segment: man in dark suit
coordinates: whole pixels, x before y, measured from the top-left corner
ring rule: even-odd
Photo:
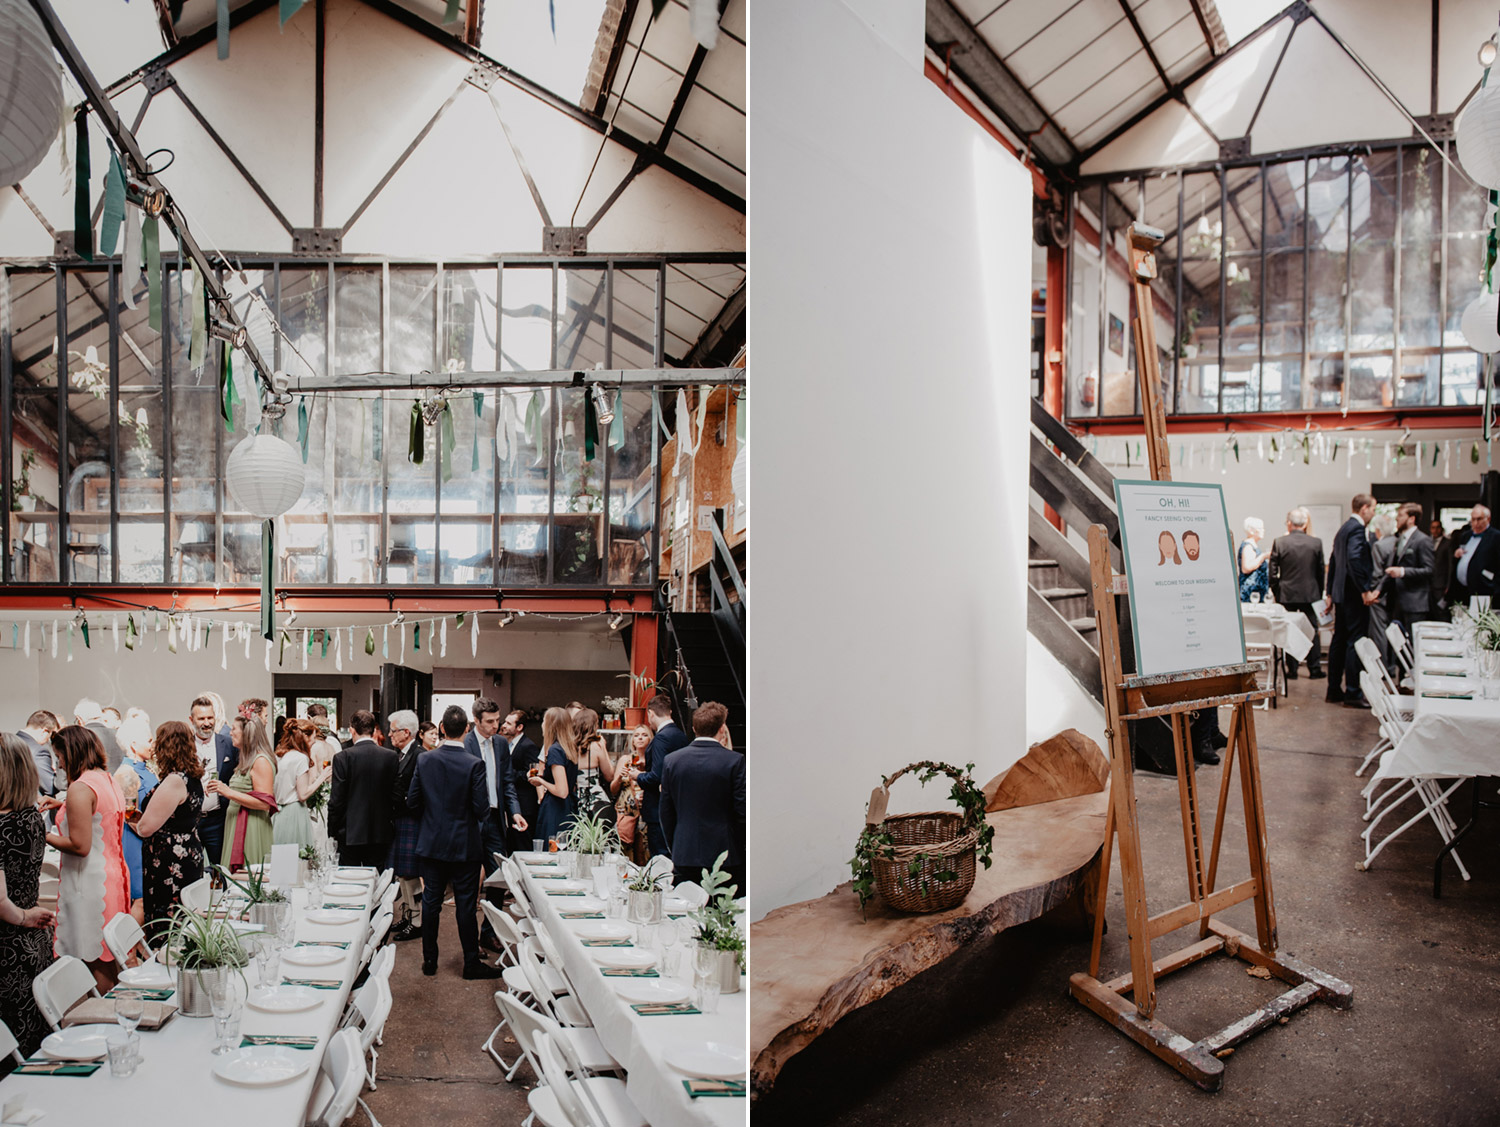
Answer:
[[[1392,562],[1385,568],[1388,609],[1393,620],[1400,621],[1407,636],[1411,638],[1413,625],[1429,618],[1431,583],[1434,566],[1433,540],[1419,528],[1423,511],[1419,504],[1409,502],[1403,504],[1398,511]]]
[[[239,755],[231,736],[219,731],[219,722],[213,701],[205,696],[198,696],[190,703],[189,724],[195,738],[195,749],[204,768],[203,777],[205,782],[216,777],[227,786],[238,765]],[[216,794],[205,792],[198,824],[199,839],[211,862],[217,863],[222,853],[225,802]]]
[[[1453,537],[1447,535],[1440,520],[1433,519],[1429,529],[1433,550],[1433,571],[1430,577],[1430,595],[1429,606],[1431,618],[1435,620],[1446,618],[1447,605],[1446,594],[1452,575],[1455,546]]]
[[[669,841],[660,820],[660,796],[663,771],[668,755],[689,744],[690,738],[672,720],[670,697],[658,693],[647,705],[647,720],[656,733],[646,752],[646,770],[635,773],[634,779],[641,787],[643,794],[643,817],[646,823],[650,856],[671,855]]]
[[[421,723],[413,710],[398,710],[390,715],[388,723],[389,745],[397,755],[397,772],[391,795],[394,838],[390,862],[400,889],[401,922],[391,929],[390,936],[398,942],[418,937],[421,889],[415,849],[420,821],[407,806],[406,798],[422,746],[417,734]]]
[[[539,760],[539,749],[535,742],[525,735],[525,713],[520,710],[513,710],[506,716],[499,729],[499,735],[505,739],[509,752],[509,766],[512,788],[517,797],[521,815],[529,827],[535,824],[539,805],[536,790],[528,782],[529,768]],[[512,828],[509,835],[512,852],[531,848],[526,830]]]
[[[423,974],[433,976],[437,971],[439,921],[448,885],[453,885],[458,930],[464,957],[464,979],[494,979],[503,973],[481,961],[476,915],[481,847],[480,823],[488,816],[490,804],[484,763],[466,750],[461,740],[468,722],[463,709],[455,705],[446,708],[439,727],[446,739],[438,747],[419,756],[407,798],[408,807],[420,813],[417,851],[423,886],[422,913]]]
[[[374,738],[377,721],[373,712],[360,708],[354,712],[350,721],[354,741],[347,750],[333,757],[331,787],[328,805],[328,834],[338,842],[341,861],[346,864],[372,866],[380,870],[387,865],[395,828],[391,814],[391,796],[399,766],[396,752],[377,743]]]
[[[99,739],[106,756],[108,772],[113,774],[123,762],[123,753],[116,739],[114,730],[105,723],[104,709],[98,702],[90,698],[82,698],[75,706],[75,723],[88,729]]]
[[[1343,703],[1348,707],[1369,708],[1358,684],[1362,667],[1355,649],[1356,642],[1367,635],[1369,620],[1368,607],[1376,595],[1377,577],[1372,565],[1366,527],[1374,513],[1375,501],[1371,495],[1360,493],[1351,500],[1352,513],[1335,535],[1325,597],[1325,610],[1331,608],[1334,613],[1334,630],[1329,653],[1329,685],[1326,699],[1331,703]],[[1342,676],[1343,688],[1338,685]]]
[[[482,869],[487,880],[498,868],[496,854],[509,854],[509,832],[526,830],[530,823],[522,814],[511,773],[509,742],[499,731],[501,723],[498,703],[480,696],[471,707],[473,725],[464,739],[465,749],[484,764],[488,810],[481,822]],[[480,944],[497,953],[504,951],[486,918],[481,925]],[[503,904],[503,897],[500,888],[488,888],[485,897],[498,908]]]
[[[1389,513],[1381,513],[1372,519],[1367,530],[1371,553],[1371,564],[1377,580],[1375,598],[1368,604],[1369,616],[1368,635],[1375,644],[1382,660],[1388,668],[1394,666],[1395,660],[1387,635],[1387,627],[1395,616],[1392,610],[1394,602],[1393,588],[1385,572],[1394,562],[1396,521]]]
[[[1269,565],[1270,587],[1276,598],[1288,611],[1304,614],[1312,630],[1312,647],[1306,658],[1310,679],[1323,679],[1318,615],[1314,605],[1320,599],[1325,579],[1324,551],[1321,540],[1306,533],[1310,518],[1306,508],[1299,507],[1288,512],[1286,520],[1287,534],[1276,539],[1272,546]],[[1286,676],[1297,678],[1299,661],[1288,654],[1286,660]]]
[[[1473,595],[1494,597],[1500,590],[1500,531],[1491,527],[1491,511],[1484,505],[1476,504],[1471,511],[1469,526],[1471,534],[1456,547],[1453,580],[1450,585],[1448,599],[1450,605],[1466,604]]]
[[[17,732],[17,736],[25,743],[37,767],[39,780],[39,793],[43,796],[51,796],[56,790],[55,768],[51,743],[52,735],[62,726],[54,713],[40,708],[31,714],[25,726]]]
[[[674,865],[674,883],[703,881],[703,870],[711,869],[720,854],[728,853],[723,869],[743,894],[746,890],[745,877],[746,831],[746,768],[744,755],[733,750],[727,725],[727,707],[716,702],[707,702],[694,712],[692,722],[695,739],[667,759],[663,769],[660,815]]]

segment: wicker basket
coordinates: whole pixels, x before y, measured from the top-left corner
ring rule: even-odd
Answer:
[[[911,913],[928,913],[950,909],[964,902],[976,879],[976,848],[980,835],[978,827],[963,829],[964,815],[952,812],[923,812],[885,817],[879,826],[891,838],[890,857],[876,855],[871,861],[875,890],[893,909]],[[911,765],[886,778],[883,788],[887,793],[891,784],[909,769]],[[937,879],[940,873],[956,873],[954,879]]]

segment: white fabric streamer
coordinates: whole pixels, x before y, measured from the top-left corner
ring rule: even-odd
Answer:
[[[267,640],[265,644],[264,666],[266,671],[269,672],[271,667],[271,656],[273,644],[271,640]]]
[[[168,651],[174,654],[178,652],[178,636],[177,621],[175,617],[170,617],[168,624],[167,641]]]
[[[25,657],[29,659],[31,655],[31,621],[26,621],[24,629],[24,647],[23,652]]]
[[[406,647],[406,640],[407,636],[406,625],[404,621],[399,624],[398,659],[398,664],[404,664]]]
[[[1390,442],[1384,443],[1383,466],[1382,472],[1384,478],[1389,479],[1392,451]]]
[[[428,624],[427,645],[427,651],[430,656],[434,651],[434,630],[435,620],[429,620]]]
[[[1416,445],[1416,475],[1419,480],[1423,475],[1423,442],[1419,441]]]
[[[51,638],[51,656],[54,660],[58,655],[58,638],[59,624],[57,620],[54,620]]]
[[[227,670],[227,648],[230,632],[227,624],[221,635],[221,670]]]
[[[477,612],[473,615],[472,621],[471,634],[471,656],[477,656],[477,643],[479,628],[479,616]]]
[[[1443,476],[1445,480],[1449,479],[1451,475],[1452,457],[1452,440],[1444,442],[1444,461]]]
[[[445,658],[447,646],[447,619],[446,617],[441,620],[440,631],[439,656]]]
[[[352,661],[356,660],[356,654],[354,634],[354,629],[352,626],[348,628],[349,650],[349,656]]]
[[[335,665],[336,671],[342,672],[343,666],[343,657],[342,653],[343,645],[343,633],[335,631],[334,638],[334,647]]]
[[[136,309],[135,289],[140,280],[142,271],[142,221],[140,209],[126,199],[120,235],[123,240],[121,286],[123,300],[130,309]]]
[[[66,658],[69,663],[73,661],[73,642],[75,630],[75,624],[70,621]]]
[[[115,651],[118,652],[120,645],[120,625],[118,613],[112,616],[112,632]]]
[[[304,672],[308,669],[310,641],[310,630],[305,627],[302,633],[301,653],[301,667]]]
[[[719,35],[719,7],[718,0],[689,0],[689,12],[690,26],[694,39],[706,50],[712,50],[717,46]]]
[[[381,639],[381,656],[383,660],[388,655],[389,641],[389,625],[383,625]]]
[[[1367,439],[1364,446],[1365,458],[1365,467],[1366,471],[1370,471],[1372,462],[1373,440]]]
[[[253,638],[253,632],[247,623],[242,623],[243,636],[245,647],[245,658],[247,662],[251,657],[251,649]]]

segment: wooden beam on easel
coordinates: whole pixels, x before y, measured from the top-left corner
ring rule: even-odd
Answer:
[[[1152,481],[1171,481],[1170,454],[1164,409],[1160,392],[1160,364],[1157,349],[1150,283],[1158,277],[1154,251],[1166,237],[1162,231],[1134,222],[1128,232],[1130,258],[1136,310],[1133,327],[1143,420]]]

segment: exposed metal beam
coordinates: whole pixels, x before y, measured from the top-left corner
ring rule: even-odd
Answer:
[[[156,68],[169,66],[206,45],[216,42],[216,24],[210,23],[204,28],[178,41],[166,51],[115,80],[104,89],[112,97],[141,80],[144,75]],[[232,12],[230,17],[231,29],[239,26],[263,12],[276,6],[277,0],[253,0]]]
[[[1119,0],[1120,5],[1142,48],[1155,69],[1164,87],[1170,89],[1172,84],[1167,74],[1156,55],[1138,20],[1129,0]]]
[[[675,130],[686,103],[695,85],[698,74],[707,56],[707,51],[700,43],[695,49],[661,132],[655,144],[656,151],[664,153]]]
[[[1218,52],[1216,41],[1207,23],[1201,0],[1189,0],[1191,8],[1212,56],[1216,56]]]
[[[244,165],[235,151],[222,137],[175,80],[170,82],[169,87],[229,161],[236,170],[289,235],[293,234],[293,226],[250,171]]]
[[[737,333],[739,344],[744,342],[743,320],[745,316],[747,301],[747,287],[744,281],[732,292],[717,315],[704,327],[692,349],[684,359],[684,366],[691,367],[704,363],[721,345],[725,337],[736,332],[736,325],[740,326]]]
[[[325,0],[316,0],[315,21],[314,143],[313,190],[313,228],[323,228],[325,127],[325,91],[326,17]],[[290,234],[291,226],[287,225]]]
[[[721,367],[717,368],[664,368],[631,370],[607,369],[580,371],[571,369],[491,372],[435,372],[411,374],[379,373],[357,376],[322,376],[292,377],[289,389],[292,393],[327,391],[343,392],[385,390],[512,387],[573,387],[579,374],[587,386],[673,387],[690,385],[735,386],[747,384],[748,368]]]

